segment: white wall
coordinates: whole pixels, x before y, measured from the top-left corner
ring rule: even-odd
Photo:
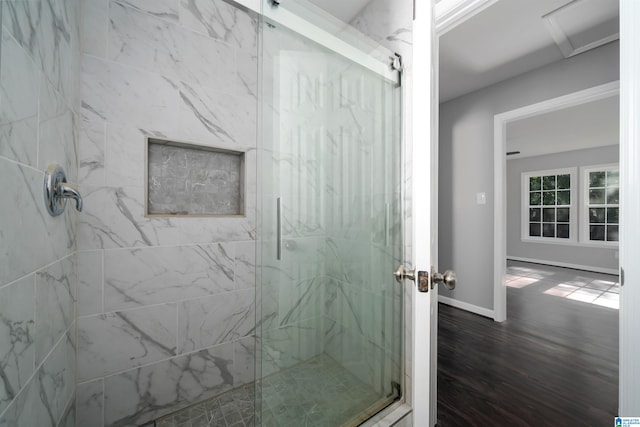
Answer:
[[[572,245],[549,244],[534,242],[524,242],[521,238],[521,200],[522,194],[521,173],[532,171],[617,163],[619,158],[619,145],[614,145],[603,147],[571,151],[541,156],[536,156],[519,159],[508,159],[507,164],[507,256],[543,261],[548,261],[600,269],[617,270],[619,261],[615,257],[616,248],[608,247],[596,247],[578,244]],[[580,181],[576,188],[580,195],[583,190]],[[580,215],[577,223],[581,222]]]
[[[487,309],[493,309],[493,137],[494,133],[493,124],[494,115],[594,86],[617,80],[619,76],[619,44],[615,42],[574,57],[560,61],[453,100],[440,105],[440,113],[439,236],[439,270],[454,269],[458,276],[458,287],[452,291],[441,290],[442,295]],[[484,205],[476,205],[476,192],[485,192],[487,197]]]

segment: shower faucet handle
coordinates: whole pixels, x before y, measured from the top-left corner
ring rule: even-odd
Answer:
[[[77,188],[74,184],[66,183],[62,183],[64,184],[59,184],[56,188],[57,193],[59,198],[70,198],[76,201],[76,208],[80,213],[83,208],[83,200]]]
[[[66,199],[73,199],[76,203],[76,208],[80,213],[83,208],[83,200],[76,186],[67,182],[65,170],[59,165],[51,163],[45,172],[44,189],[44,199],[47,210],[51,216],[57,216],[63,214],[66,204]]]

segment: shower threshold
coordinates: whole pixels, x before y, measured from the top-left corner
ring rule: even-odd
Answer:
[[[395,399],[383,398],[368,385],[364,383],[326,354],[321,354],[308,360],[268,376],[262,380],[262,404],[254,405],[255,383],[246,384],[228,391],[215,397],[172,413],[155,421],[155,427],[251,427],[255,426],[272,427],[325,427],[356,426],[385,407]],[[256,423],[256,407],[261,409],[261,423]]]

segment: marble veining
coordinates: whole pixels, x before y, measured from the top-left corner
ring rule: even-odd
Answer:
[[[34,299],[35,289],[35,275],[30,275],[7,286],[0,288],[0,414],[16,396],[33,372],[35,360],[34,345],[35,309]]]
[[[75,266],[76,234],[76,213],[68,209],[64,215],[54,218],[49,216],[43,204],[42,188],[44,176],[42,171],[52,160],[65,166],[68,178],[74,182],[77,177],[77,126],[79,69],[79,18],[80,4],[78,0],[2,0],[0,4],[1,33],[0,38],[0,180],[6,190],[6,203],[0,203],[0,296],[0,426],[70,426],[74,423],[74,405],[76,345],[75,314],[76,272]]]
[[[255,288],[256,284],[256,245],[255,241],[247,241],[245,242],[237,242],[235,245],[235,261],[234,265],[235,273],[235,289]]]
[[[78,337],[79,341],[78,354],[79,359],[78,368],[78,381],[85,381],[122,371],[146,364],[159,361],[176,355],[176,304],[165,304],[87,317],[78,318]],[[112,343],[119,343],[115,347]]]
[[[178,21],[178,9],[176,0],[112,0],[112,1],[121,5],[127,6],[146,13],[156,17],[171,21]]]
[[[233,256],[231,244],[221,243],[218,244],[121,250],[105,251],[105,283],[104,304],[107,311],[206,296],[234,289]]]
[[[105,425],[116,426],[141,425],[169,412],[185,407],[191,402],[196,402],[214,396],[233,387],[232,367],[233,363],[233,343],[228,343],[205,350],[181,356],[158,363],[104,378],[105,399],[104,404]]]
[[[4,427],[25,426],[46,426],[57,427],[68,412],[68,405],[74,393],[75,379],[74,375],[75,365],[75,346],[73,340],[73,327],[59,340],[53,351],[28,383],[22,389],[0,418],[0,426]]]
[[[75,282],[76,271],[75,258],[71,256],[36,273],[36,311],[37,315],[35,329],[35,346],[36,364],[41,363],[54,345],[73,323],[75,314],[74,306],[75,302],[76,280]]]
[[[78,231],[79,249],[104,249],[124,247],[150,246],[164,244],[175,244],[178,240],[178,231],[171,218],[145,218],[144,213],[144,189],[136,187],[100,187],[96,188],[86,187],[83,193],[85,201],[85,208],[79,218]]]
[[[103,427],[103,397],[104,381],[101,377],[99,380],[76,384],[76,403],[77,412],[76,414],[78,426],[82,426]]]
[[[4,27],[1,31],[0,68],[0,116],[0,155],[4,156],[31,166],[36,166],[37,146],[38,83],[39,77],[36,66],[31,59]]]
[[[228,146],[255,146],[256,136],[255,126],[256,114],[255,98],[241,95],[221,95],[220,91],[178,80],[174,78],[84,55],[82,63],[83,69],[83,94],[82,112],[86,120],[103,121],[118,124],[135,123],[138,128],[154,130],[181,140],[195,141],[208,140]],[[154,91],[145,90],[152,86]]]
[[[105,185],[105,161],[106,127],[104,123],[98,123],[82,121],[79,125],[78,162],[79,167],[78,174],[78,180],[85,185]]]
[[[253,300],[253,290],[243,290],[208,297],[185,301],[180,304],[178,314],[178,323],[179,351],[182,353],[208,347],[247,336],[255,329],[255,306]]]
[[[127,8],[111,7],[110,14],[110,59],[120,63],[154,71],[160,69],[166,75],[207,87],[216,87],[220,91],[236,92],[236,73],[237,67],[235,49],[224,41],[190,31],[183,27],[140,14]]]
[[[103,287],[103,254],[99,251],[81,251],[77,253],[78,282],[77,295],[77,315],[81,316],[102,313]]]
[[[76,346],[74,329],[70,328],[65,334],[52,353],[43,364],[37,375],[38,386],[40,398],[46,409],[49,419],[48,425],[55,426],[64,415],[67,404],[74,393],[75,387]]]

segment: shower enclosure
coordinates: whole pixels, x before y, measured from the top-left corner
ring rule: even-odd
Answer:
[[[391,274],[403,258],[401,167],[401,99],[397,57],[305,2],[265,2],[261,22],[258,178],[256,416],[257,426],[332,426],[360,424],[402,396],[402,354],[402,290]],[[349,59],[333,39],[348,43],[353,54]],[[304,28],[307,21],[317,28],[302,35],[289,28]]]

